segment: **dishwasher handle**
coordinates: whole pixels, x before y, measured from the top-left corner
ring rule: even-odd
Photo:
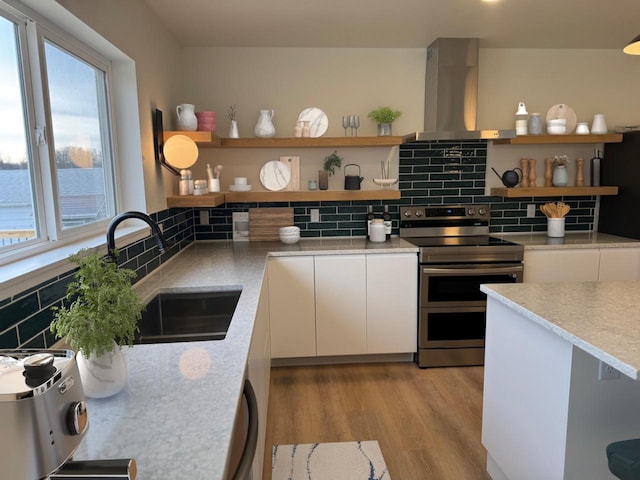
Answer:
[[[245,480],[249,474],[254,458],[257,445],[258,435],[258,406],[255,392],[249,379],[245,379],[244,388],[243,393],[246,399],[248,408],[248,428],[245,446],[243,451],[235,473],[232,480]]]

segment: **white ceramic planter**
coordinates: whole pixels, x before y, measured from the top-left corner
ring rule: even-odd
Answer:
[[[114,343],[114,350],[98,356],[92,353],[88,359],[80,352],[77,356],[77,362],[84,392],[87,397],[92,398],[104,398],[112,396],[120,392],[126,384],[128,375],[126,361],[121,348]]]

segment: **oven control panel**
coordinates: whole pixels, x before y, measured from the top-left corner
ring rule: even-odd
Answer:
[[[458,206],[413,206],[401,207],[401,217],[405,219],[461,219],[488,218],[489,214],[489,205],[460,205]]]

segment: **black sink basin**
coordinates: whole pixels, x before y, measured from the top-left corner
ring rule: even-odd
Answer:
[[[163,293],[159,294],[150,301],[139,323],[139,331],[135,339],[135,343],[143,344],[214,340],[224,340],[242,290],[224,290],[222,291]]]

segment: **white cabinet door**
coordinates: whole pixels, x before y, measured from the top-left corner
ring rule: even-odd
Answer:
[[[367,286],[367,353],[371,354],[386,353],[400,353],[415,352],[417,348],[417,312],[418,270],[416,254],[376,254],[366,256]]]
[[[315,256],[316,304],[316,343],[318,356],[360,354],[366,353],[366,331],[367,327],[366,290],[366,274],[365,255],[330,255],[330,256]]]
[[[316,346],[314,278],[314,260],[312,256],[293,256],[291,257],[271,257],[268,261],[269,305],[271,340],[271,358],[284,358],[316,356]]]
[[[605,248],[600,250],[599,280],[640,280],[640,248]]]
[[[524,258],[524,282],[560,282],[583,281],[598,281],[599,257],[599,249],[593,249],[529,250],[525,249]]]

